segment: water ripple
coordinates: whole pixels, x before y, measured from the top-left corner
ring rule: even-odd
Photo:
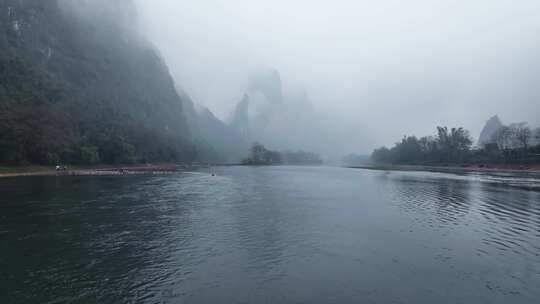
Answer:
[[[214,169],[215,177],[207,172],[186,173],[162,177],[85,177],[10,179],[0,180],[0,190],[4,195],[0,201],[0,291],[7,303],[178,303],[358,303],[424,303],[445,302],[534,303],[540,294],[540,192],[534,190],[539,181],[529,177],[473,175],[409,172],[377,172],[336,168],[280,167],[261,168],[227,167]]]

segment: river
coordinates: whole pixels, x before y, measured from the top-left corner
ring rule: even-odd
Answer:
[[[164,176],[85,176],[0,178],[0,303],[431,303],[537,303],[540,298],[540,193],[537,187],[540,181],[524,177],[506,177],[472,174],[376,171],[327,167],[219,167],[208,171],[188,172]]]

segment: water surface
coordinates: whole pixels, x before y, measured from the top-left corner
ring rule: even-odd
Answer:
[[[185,173],[168,176],[62,177],[0,178],[0,302],[8,303],[537,303],[540,298],[540,192],[534,190],[539,181],[526,177],[498,177],[420,172],[392,172],[320,167],[224,167],[213,170],[217,176],[204,172]]]

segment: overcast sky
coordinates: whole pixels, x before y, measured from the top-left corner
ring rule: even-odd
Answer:
[[[178,85],[189,93],[195,101],[208,107],[221,118],[226,118],[242,95],[248,75],[256,69],[271,67],[279,70],[287,86],[305,88],[316,107],[340,121],[358,122],[358,126],[368,130],[373,137],[365,142],[365,151],[382,144],[391,144],[405,134],[427,135],[434,133],[435,125],[464,126],[476,139],[485,121],[496,113],[506,122],[528,121],[536,126],[540,120],[540,0],[457,0],[453,1],[419,0],[346,1],[288,0],[257,1],[245,0],[136,0],[143,29],[162,53]]]

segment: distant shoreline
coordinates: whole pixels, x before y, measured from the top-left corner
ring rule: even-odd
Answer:
[[[206,165],[188,165],[166,164],[160,164],[158,165],[140,165],[118,166],[107,166],[105,165],[93,167],[79,167],[75,166],[66,170],[55,170],[55,168],[51,166],[34,166],[12,167],[0,167],[0,178],[13,177],[46,176],[104,176],[127,175],[141,175],[145,174],[150,175],[163,175],[176,173],[203,167]]]
[[[218,167],[223,166],[232,166],[259,167],[255,165],[236,164],[232,163],[230,164],[197,164],[191,165],[183,164],[135,165],[114,166],[110,165],[98,165],[94,167],[84,167],[74,166],[62,171],[57,171],[51,166],[42,166],[0,167],[0,178],[17,177],[48,176],[111,176],[134,175],[165,175],[214,166]],[[513,167],[492,166],[488,167],[468,166],[464,167],[458,166],[435,166],[413,165],[366,165],[362,166],[348,166],[344,168],[386,171],[436,172],[449,173],[467,172],[490,173],[530,173],[536,175],[540,178],[540,166],[536,165],[522,169]]]
[[[254,167],[281,166],[287,166],[283,164],[277,165],[250,165],[238,163],[196,163],[194,164],[169,164],[147,165],[143,164],[131,165],[122,165],[118,166],[110,165],[82,166],[68,166],[68,170],[55,170],[54,166],[38,166],[34,165],[26,166],[0,166],[0,178],[17,177],[46,176],[105,176],[128,175],[164,175],[211,167],[229,167],[233,166]],[[293,165],[296,166],[314,166],[306,164]]]
[[[521,168],[514,166],[507,166],[493,165],[488,167],[470,166],[435,166],[413,165],[368,165],[364,166],[351,166],[347,168],[389,171],[413,171],[436,172],[468,172],[491,173],[528,173],[539,174],[540,178],[540,165],[535,165],[528,167]]]

